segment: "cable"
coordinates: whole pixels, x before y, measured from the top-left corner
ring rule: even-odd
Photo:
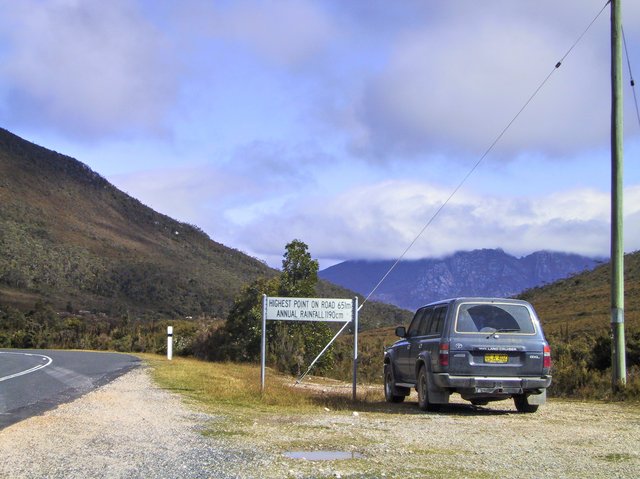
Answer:
[[[636,112],[637,117],[639,126],[640,126],[640,110],[639,110],[635,87],[635,82],[633,76],[630,60],[630,58],[627,47],[626,37],[624,33],[624,29],[622,26],[622,35],[624,47],[630,78],[630,84],[633,94]]]
[[[602,8],[575,41],[537,88],[503,130],[499,134],[483,154],[466,174],[446,200],[435,212],[416,236],[363,301],[358,310],[362,308],[380,286],[413,246],[441,212],[466,182],[469,178],[493,149],[521,114],[545,85],[553,74],[562,64],[565,59],[581,40],[610,3],[610,0],[608,0]]]

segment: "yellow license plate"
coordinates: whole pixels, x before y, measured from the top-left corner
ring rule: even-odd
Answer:
[[[485,354],[485,355],[484,359],[485,363],[493,363],[500,364],[507,363],[508,361],[508,355],[506,354]]]

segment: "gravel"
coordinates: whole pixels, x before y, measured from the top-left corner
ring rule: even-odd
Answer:
[[[251,452],[230,448],[207,438],[201,434],[202,427],[217,418],[185,408],[178,396],[155,387],[144,368],[138,368],[95,391],[71,403],[65,404],[40,416],[30,418],[0,431],[0,477],[18,478],[234,478],[253,460]]]
[[[208,415],[184,404],[176,394],[157,388],[150,379],[146,369],[138,368],[82,398],[39,416],[28,419],[0,431],[0,477],[17,478],[324,478],[332,477],[355,478],[402,477],[640,478],[640,407],[633,405],[551,400],[534,414],[518,414],[510,400],[476,408],[462,402],[452,404],[441,413],[421,413],[411,397],[407,403],[394,405],[379,404],[356,411],[332,411],[326,408],[313,412],[280,414],[262,411],[249,412],[235,418]],[[324,451],[356,452],[365,458],[339,461],[309,461],[284,457],[286,451]]]

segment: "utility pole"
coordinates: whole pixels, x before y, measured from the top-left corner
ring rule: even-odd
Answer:
[[[612,340],[612,386],[614,391],[626,385],[625,341],[624,328],[624,256],[623,233],[623,114],[622,91],[622,43],[621,0],[611,0],[611,90],[612,94],[611,125],[611,173],[612,177],[611,190],[611,318]]]

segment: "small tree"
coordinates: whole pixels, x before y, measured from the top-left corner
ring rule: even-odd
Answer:
[[[228,316],[226,324],[214,342],[218,344],[218,351],[211,351],[211,357],[217,359],[254,362],[260,360],[261,345],[262,299],[264,294],[273,295],[278,291],[279,278],[270,279],[260,278],[245,286],[236,297],[232,308]]]
[[[312,259],[308,250],[308,246],[302,241],[296,239],[286,245],[286,249],[282,263],[283,270],[281,276],[279,292],[280,296],[299,297],[310,297],[315,295],[315,290],[318,279],[317,273],[319,268],[318,261]]]
[[[239,361],[257,361],[260,357],[260,349],[263,293],[269,296],[304,297],[313,297],[318,279],[318,262],[312,258],[305,243],[296,239],[287,244],[282,263],[283,271],[279,276],[271,279],[261,278],[247,285],[237,297],[227,319],[227,323],[211,342],[218,351],[211,351],[210,358]],[[304,366],[312,361],[332,336],[330,328],[324,323],[308,323],[288,322],[269,322],[267,328],[269,348],[269,362],[279,370],[298,375]],[[334,363],[329,350],[318,364],[319,369],[326,368]]]
[[[328,342],[332,336],[330,328],[326,323],[312,322],[291,322],[287,321],[277,323],[270,327],[270,347],[269,358],[271,363],[275,365],[277,369],[297,375],[301,373],[304,366],[309,364]],[[312,259],[306,244],[297,238],[286,245],[286,249],[282,263],[283,270],[280,279],[278,295],[288,297],[314,297],[317,283],[319,265],[317,260]],[[318,364],[318,369],[325,369],[333,365],[332,351],[327,351]]]

